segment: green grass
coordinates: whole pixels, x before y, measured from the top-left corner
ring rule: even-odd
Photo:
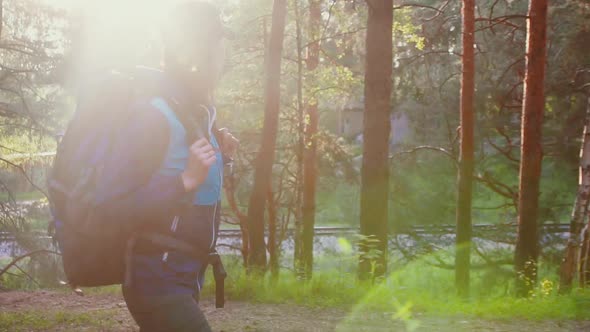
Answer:
[[[96,310],[88,312],[54,311],[29,311],[7,312],[0,312],[0,331],[9,331],[13,332],[22,331],[44,331],[58,327],[63,328],[67,326],[70,331],[78,330],[83,327],[85,331],[105,331],[117,324],[115,317],[116,310]]]
[[[512,293],[514,281],[511,273],[488,270],[473,271],[471,275],[471,297],[467,299],[459,298],[455,292],[453,271],[435,267],[429,264],[432,259],[427,257],[398,268],[380,282],[374,283],[357,281],[355,271],[356,257],[348,254],[338,257],[320,257],[317,262],[319,266],[328,266],[325,261],[331,261],[331,267],[315,272],[312,280],[305,282],[297,279],[291,271],[283,269],[277,280],[267,274],[264,278],[257,277],[246,274],[238,257],[223,257],[228,273],[226,284],[226,296],[230,300],[264,303],[289,303],[313,307],[337,307],[359,313],[374,312],[397,312],[403,308],[411,308],[412,312],[430,316],[443,317],[458,316],[491,319],[564,320],[590,320],[590,291],[578,289],[567,295],[559,295],[557,287],[558,279],[553,266],[539,264],[539,283],[529,298],[517,298]],[[120,294],[120,286],[83,289],[86,294]],[[211,299],[214,295],[214,286],[212,273],[209,268],[206,280],[203,297]],[[442,259],[449,260],[448,253],[438,254]]]
[[[509,266],[503,266],[504,270],[492,269],[482,269],[471,272],[471,296],[467,300],[456,296],[453,271],[432,266],[434,258],[430,255],[401,266],[390,265],[392,271],[382,280],[376,283],[356,281],[356,257],[351,251],[346,254],[316,257],[316,265],[322,269],[315,271],[312,280],[306,282],[297,279],[289,269],[282,269],[277,280],[267,274],[263,279],[245,273],[239,257],[223,257],[229,275],[226,281],[226,293],[228,300],[264,303],[288,303],[312,307],[334,307],[350,311],[352,316],[378,312],[409,315],[419,314],[431,317],[467,317],[489,319],[562,320],[590,320],[590,291],[578,289],[567,295],[558,295],[556,268],[541,262],[539,266],[539,283],[529,298],[518,298],[513,295],[514,279]],[[78,324],[95,326],[102,319],[104,311],[89,314],[83,313],[59,313],[37,314],[29,312],[5,313],[0,316],[0,331],[7,326],[32,326],[36,329],[50,328],[51,324]],[[89,295],[107,294],[120,295],[120,286],[83,289]],[[214,293],[213,277],[209,268],[203,298],[212,298]],[[452,257],[450,252],[439,252],[437,257],[448,262]],[[62,291],[71,291],[63,286]]]
[[[87,288],[81,288],[84,293],[84,294],[93,295],[118,295],[122,293],[121,290],[121,286],[119,285],[112,285],[108,286],[97,287]],[[66,287],[67,291],[71,291],[68,287],[67,289]]]
[[[277,281],[268,276],[263,279],[247,275],[236,260],[227,263],[229,276],[226,282],[226,291],[230,299],[266,303],[288,303],[316,307],[340,307],[358,312],[396,312],[404,308],[426,315],[446,317],[453,316],[474,317],[487,319],[568,320],[590,319],[590,291],[576,290],[570,295],[558,295],[556,286],[558,282],[557,276],[548,268],[539,266],[540,283],[529,298],[517,298],[512,294],[513,278],[503,273],[495,274],[489,271],[472,273],[471,298],[465,299],[456,296],[453,280],[454,272],[434,267],[426,263],[426,259],[411,263],[391,273],[383,280],[375,284],[368,282],[358,282],[354,273],[349,272],[350,268],[316,271],[311,281],[305,282],[299,280],[289,271],[282,272]],[[213,296],[213,284],[210,277],[205,289],[205,296]],[[497,278],[494,283],[488,280]]]

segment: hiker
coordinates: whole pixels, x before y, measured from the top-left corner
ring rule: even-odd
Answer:
[[[237,140],[226,130],[215,130],[216,109],[213,105],[212,95],[221,73],[224,62],[223,40],[225,31],[218,10],[207,2],[193,1],[177,6],[163,29],[164,56],[163,63],[162,83],[168,95],[149,104],[143,105],[139,111],[142,118],[134,130],[139,138],[127,150],[136,152],[135,159],[139,168],[151,168],[154,175],[149,182],[126,201],[127,206],[116,206],[120,210],[148,219],[169,214],[165,211],[180,202],[187,193],[192,194],[190,201],[180,214],[168,220],[155,220],[152,224],[162,225],[178,237],[203,249],[203,261],[172,250],[166,250],[140,238],[136,241],[131,259],[131,283],[123,286],[123,294],[129,310],[142,331],[211,331],[208,323],[193,296],[202,288],[208,250],[214,249],[220,216],[220,200],[224,165],[223,158],[231,157],[237,146]],[[182,116],[195,119],[195,128],[183,128]],[[151,203],[160,208],[153,216]],[[190,130],[197,131],[192,140]],[[183,140],[183,131],[188,132]]]
[[[111,71],[87,81],[80,89],[76,111],[59,145],[48,184],[55,233],[54,237],[60,248],[67,283],[80,294],[79,288],[121,284],[127,307],[142,331],[211,331],[210,327],[196,300],[203,285],[205,268],[212,264],[216,286],[216,307],[223,307],[223,282],[225,272],[215,248],[220,216],[220,202],[225,161],[230,160],[239,143],[226,129],[217,130],[213,93],[224,64],[224,38],[227,34],[216,7],[206,2],[190,1],[175,7],[162,30],[164,50],[162,71],[142,67]]]

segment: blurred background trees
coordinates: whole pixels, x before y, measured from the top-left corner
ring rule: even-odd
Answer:
[[[415,225],[454,225],[457,213],[457,164],[460,160],[460,91],[463,55],[461,2],[441,0],[393,1],[391,58],[374,70],[388,73],[387,64],[391,64],[389,107],[380,103],[381,120],[389,124],[374,128],[364,81],[373,63],[367,41],[376,35],[367,35],[372,1],[348,0],[248,0],[216,0],[235,36],[230,42],[225,76],[216,96],[221,124],[234,132],[243,143],[227,185],[223,219],[243,230],[241,251],[245,264],[256,261],[262,268],[287,260],[301,278],[309,279],[313,270],[313,226],[361,226],[361,216],[370,223],[383,219],[380,228],[362,233],[381,235],[386,228],[394,234]],[[106,68],[140,64],[158,67],[160,54],[156,16],[168,1],[111,1],[89,5],[85,13],[81,2],[62,0],[3,0],[0,40],[0,190],[2,211],[0,231],[46,230],[48,217],[43,211],[33,218],[24,213],[17,202],[43,198],[44,174],[56,145],[55,136],[62,132],[74,105],[77,84]],[[474,224],[516,224],[518,214],[521,135],[521,113],[523,109],[528,2],[507,0],[475,1],[473,47],[475,57],[473,107],[473,185],[471,218]],[[581,0],[555,0],[548,6],[546,65],[543,136],[538,142],[543,152],[536,223],[568,222],[576,195],[580,147],[587,104],[579,71],[590,66],[590,5]],[[262,174],[269,179],[257,188],[255,172],[262,147],[268,76],[280,68],[280,80],[270,82],[273,93],[281,93],[273,108],[276,118],[276,144]],[[362,161],[368,147],[386,151],[389,167],[374,183],[386,180],[378,200],[365,201],[364,210],[375,213],[372,203],[383,209],[378,217],[363,214],[361,184],[375,172],[361,173],[365,162],[375,162],[373,157]],[[277,32],[273,27],[273,3],[285,5],[285,24],[279,64],[274,45]],[[288,238],[289,229],[295,229],[294,258],[281,254],[281,243]],[[373,144],[372,133],[383,146]]]

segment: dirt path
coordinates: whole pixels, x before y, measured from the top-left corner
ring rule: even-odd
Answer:
[[[138,331],[128,312],[121,296],[108,294],[79,296],[69,293],[50,291],[37,291],[35,292],[12,292],[0,293],[0,331]],[[214,331],[306,331],[406,331],[405,325],[401,322],[391,320],[391,313],[375,313],[359,315],[353,321],[347,312],[341,309],[316,309],[287,304],[264,304],[230,301],[224,309],[216,310],[211,300],[204,300],[202,306],[211,323]],[[419,324],[417,331],[507,331],[539,332],[560,331],[590,331],[590,322],[570,321],[550,321],[534,322],[521,320],[503,321],[480,320],[476,319],[417,317]]]

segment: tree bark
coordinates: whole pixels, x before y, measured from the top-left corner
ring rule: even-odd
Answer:
[[[456,288],[460,296],[469,296],[470,259],[472,232],[472,202],[474,159],[474,90],[475,86],[474,79],[475,72],[474,65],[474,48],[475,38],[474,34],[475,20],[474,12],[475,0],[463,0],[462,5],[462,43],[463,47],[462,62],[461,96],[460,109],[460,155],[459,160],[456,226],[455,278]]]
[[[276,207],[274,199],[274,195],[272,190],[272,186],[269,185],[267,193],[267,210],[269,222],[268,223],[268,242],[269,262],[271,274],[274,280],[278,279],[279,267],[279,249],[277,245],[277,216]]]
[[[3,24],[4,23],[3,20],[3,0],[0,0],[0,40],[2,40],[2,36]]]
[[[579,185],[577,195],[575,200],[570,223],[569,237],[563,260],[560,269],[560,293],[568,292],[571,288],[577,267],[581,257],[580,253],[581,231],[587,217],[588,205],[590,194],[590,97],[588,97],[587,108],[580,152],[579,179]]]
[[[268,51],[265,92],[265,112],[261,146],[255,162],[255,172],[253,189],[249,200],[248,217],[250,245],[248,264],[250,269],[258,270],[262,272],[266,270],[266,248],[264,238],[264,216],[267,191],[271,183],[272,169],[274,160],[280,107],[280,85],[281,63],[286,15],[286,0],[274,0],[273,6],[271,30]]]
[[[313,247],[315,220],[316,204],[316,193],[318,173],[317,158],[317,137],[319,121],[318,104],[314,96],[310,96],[308,100],[307,111],[308,124],[305,133],[305,144],[303,164],[303,195],[302,218],[302,240],[303,244],[301,254],[303,271],[305,279],[310,279],[312,275],[313,265]],[[308,47],[307,68],[308,72],[312,72],[318,67],[319,61],[320,46],[319,37],[321,21],[321,0],[310,0],[309,5],[310,16],[309,35],[309,40],[316,40]]]
[[[390,117],[390,110],[392,83],[392,42],[393,0],[366,0],[369,8],[368,13],[366,40],[365,102],[363,138],[363,156],[361,178],[360,227],[364,240],[370,237],[377,240],[375,247],[366,241],[361,241],[360,245],[359,278],[365,279],[371,276],[376,277],[383,276],[387,268],[388,208],[389,184],[389,141],[391,128]],[[379,250],[372,252],[376,255],[371,255],[371,249]]]
[[[590,222],[582,229],[580,237],[582,243],[579,254],[580,260],[578,268],[579,278],[579,283],[580,287],[584,287],[590,284],[590,263],[589,259],[590,255]]]
[[[299,0],[293,1],[295,17],[296,29],[297,63],[297,136],[296,159],[297,164],[296,183],[296,195],[294,216],[295,220],[294,249],[294,270],[298,278],[304,278],[303,265],[303,224],[302,211],[303,181],[303,158],[305,147],[305,119],[303,101],[303,68],[304,64],[302,40],[301,25],[301,17],[299,7]]]
[[[539,253],[538,234],[538,205],[539,187],[542,159],[542,126],[545,100],[544,95],[545,68],[546,58],[546,24],[548,1],[544,0],[530,0],[527,31],[526,69],[524,85],[524,94],[521,130],[521,156],[519,186],[518,233],[515,253],[516,287],[517,294],[521,296],[527,296],[534,286],[537,279],[537,261]]]

